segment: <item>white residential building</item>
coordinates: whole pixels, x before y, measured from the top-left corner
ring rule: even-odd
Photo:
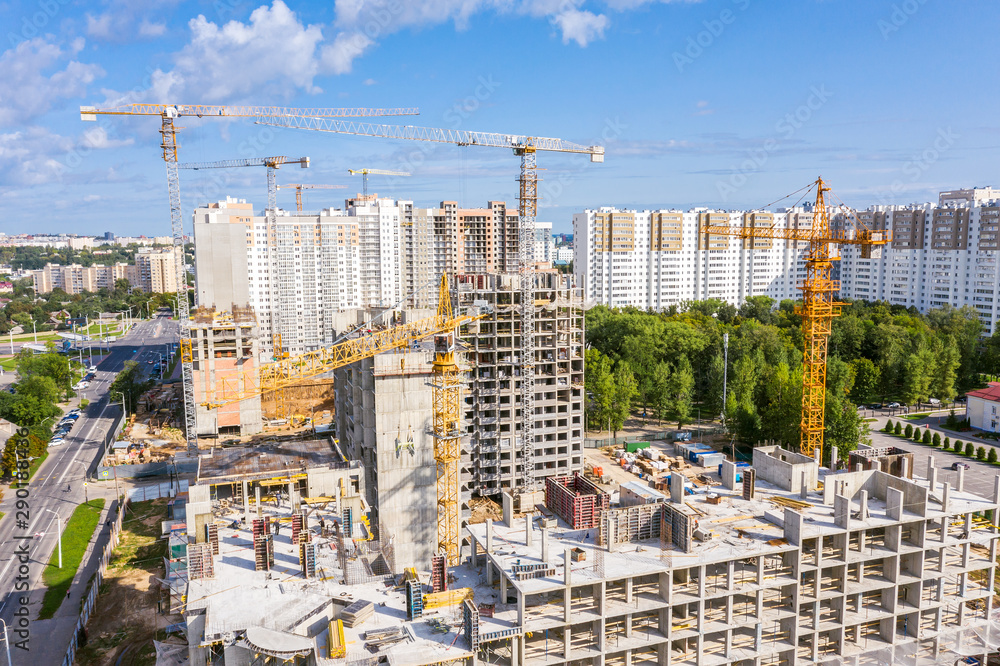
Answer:
[[[687,301],[716,298],[738,305],[750,296],[766,295],[778,300],[797,297],[797,288],[804,276],[803,248],[792,242],[767,239],[745,240],[723,235],[706,236],[698,231],[705,225],[738,227],[744,224],[784,228],[808,228],[812,221],[812,213],[802,208],[778,211],[725,212],[706,209],[642,211],[601,208],[574,215],[574,273],[587,301],[616,307],[631,306],[646,309],[664,309]]]
[[[972,306],[978,313],[988,334],[992,334],[1000,317],[1000,270],[998,266],[998,240],[1000,236],[1000,200],[975,199],[971,195],[967,201],[951,197],[945,205],[919,204],[907,206],[873,207],[858,213],[859,220],[871,229],[892,229],[892,244],[872,251],[871,257],[864,257],[859,246],[844,245],[841,249],[841,260],[838,270],[842,297],[887,302],[917,309],[922,312],[947,305],[955,307]]]

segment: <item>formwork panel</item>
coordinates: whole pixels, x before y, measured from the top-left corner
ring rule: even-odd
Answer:
[[[610,507],[610,496],[593,483],[576,472],[572,477],[546,477],[545,505],[566,521],[574,529],[588,529],[598,525],[601,513]]]

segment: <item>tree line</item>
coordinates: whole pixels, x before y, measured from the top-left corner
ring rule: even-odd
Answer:
[[[635,410],[684,427],[699,409],[706,420],[724,415],[728,432],[747,445],[770,438],[797,449],[801,414],[803,340],[800,317],[791,299],[779,302],[757,295],[738,308],[717,299],[685,303],[662,312],[598,306],[587,311],[586,388],[588,392],[588,426],[617,431]],[[840,316],[834,319],[828,350],[825,441],[845,452],[853,449],[868,431],[856,408],[859,404],[897,400],[910,405],[933,397],[946,401],[981,384],[978,365],[983,328],[974,310],[945,307],[923,315],[913,309],[881,302],[848,301]],[[723,338],[729,333],[728,366],[724,364]]]

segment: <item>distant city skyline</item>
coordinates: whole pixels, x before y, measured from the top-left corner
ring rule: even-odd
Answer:
[[[823,176],[850,206],[930,201],[942,190],[1000,183],[994,157],[999,135],[997,73],[982,56],[1000,16],[1000,5],[980,0],[960,4],[882,1],[813,2],[594,0],[488,2],[484,0],[304,3],[190,0],[139,7],[128,0],[109,0],[99,5],[7,3],[0,10],[9,35],[0,62],[0,149],[6,158],[0,166],[1,230],[9,234],[35,227],[41,218],[55,232],[87,228],[124,235],[167,233],[169,221],[156,118],[109,118],[95,124],[79,122],[78,106],[121,101],[243,103],[314,107],[420,107],[421,116],[385,120],[392,123],[552,136],[608,148],[606,164],[592,164],[576,155],[541,155],[540,218],[552,222],[555,233],[570,231],[572,214],[601,205],[635,208],[758,208]],[[465,206],[492,199],[516,202],[517,159],[503,151],[280,130],[243,121],[188,120],[181,125],[182,162],[277,154],[311,156],[312,169],[294,174],[294,181],[362,187],[346,170],[367,167],[409,170],[413,177],[393,182],[373,177],[369,189],[429,207],[449,195]],[[227,195],[252,200],[259,209],[266,200],[264,173],[248,170],[184,173],[180,187],[185,211]],[[959,35],[944,48],[928,48],[944,35]],[[278,205],[293,207],[294,193],[281,191]],[[312,191],[307,206],[330,205]],[[279,172],[279,183],[293,178],[292,172]]]

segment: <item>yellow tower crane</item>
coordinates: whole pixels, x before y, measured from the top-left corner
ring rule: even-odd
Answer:
[[[303,209],[302,198],[302,191],[305,189],[325,189],[329,190],[334,189],[346,189],[346,186],[342,185],[305,184],[285,184],[283,185],[278,185],[278,189],[285,189],[294,188],[296,195],[296,211],[301,213]]]
[[[367,199],[368,193],[368,175],[377,175],[400,176],[407,177],[411,175],[409,172],[388,170],[365,168],[357,170],[348,170],[351,175],[363,175],[363,195],[364,199]]]
[[[816,186],[816,197],[811,228],[780,228],[773,226],[750,226],[733,227],[707,223],[701,230],[706,241],[714,236],[731,236],[751,240],[751,248],[755,239],[781,239],[808,243],[805,259],[806,275],[800,288],[803,295],[802,304],[795,309],[801,315],[804,341],[802,414],[800,428],[801,436],[800,449],[804,455],[822,455],[825,413],[827,350],[833,317],[839,316],[842,303],[836,301],[840,283],[832,278],[832,262],[838,259],[834,246],[848,244],[861,246],[863,255],[870,254],[872,247],[888,244],[891,240],[891,232],[869,229],[854,217],[852,230],[831,230],[826,193],[831,191],[821,177],[809,187]]]
[[[381,138],[446,143],[458,145],[507,148],[522,159],[519,181],[518,264],[520,283],[521,348],[521,426],[520,447],[522,458],[522,487],[530,491],[537,487],[534,465],[535,340],[534,305],[535,284],[534,241],[538,196],[538,185],[536,154],[541,151],[584,154],[590,156],[591,162],[604,162],[604,146],[584,146],[553,138],[411,126],[386,125],[357,121],[342,121],[330,118],[277,116],[258,119],[258,123],[274,126]],[[439,496],[439,507],[450,505],[451,498],[458,498],[459,491],[457,485],[447,488],[447,497]],[[457,532],[453,538],[457,544]]]
[[[174,247],[180,249],[176,254],[177,291],[177,315],[179,326],[179,346],[181,359],[185,430],[185,437],[189,451],[197,451],[196,408],[194,394],[191,331],[184,254],[184,232],[178,172],[178,148],[176,119],[186,117],[227,119],[234,118],[284,118],[293,116],[336,118],[382,117],[387,116],[419,115],[417,108],[378,109],[374,108],[295,108],[267,106],[180,105],[176,104],[125,104],[102,107],[80,106],[81,121],[96,121],[98,116],[154,116],[160,118],[161,152],[166,168],[172,232]]]
[[[272,238],[275,232],[274,225],[276,221],[276,192],[277,188],[275,171],[283,165],[297,164],[302,168],[308,168],[311,160],[307,157],[293,158],[282,156],[256,158],[246,158],[208,162],[178,164],[179,169],[200,170],[209,169],[265,166],[267,170],[268,208],[266,212],[267,227],[266,232],[268,238]],[[273,355],[275,359],[285,358],[289,355],[284,348],[278,324],[281,313],[275,298],[272,302],[271,333]],[[275,416],[280,419],[287,416],[286,403],[284,389],[273,392]],[[272,293],[277,291],[277,286],[272,282]],[[274,280],[273,273],[270,279]]]

